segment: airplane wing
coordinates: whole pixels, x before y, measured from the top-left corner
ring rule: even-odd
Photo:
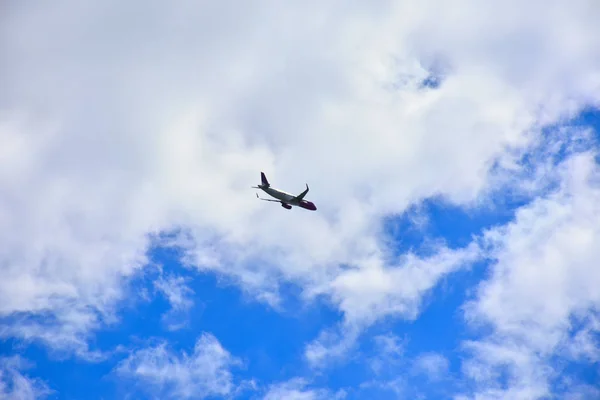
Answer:
[[[294,198],[294,200],[301,201],[305,196],[308,193],[309,189],[308,185],[306,183],[306,189],[300,194]]]
[[[275,202],[281,202],[280,200],[268,199],[262,198],[257,195],[259,194],[256,194],[256,197],[261,200]]]

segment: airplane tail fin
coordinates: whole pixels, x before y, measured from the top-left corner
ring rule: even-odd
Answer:
[[[265,172],[261,172],[261,181],[263,186],[267,187],[271,186],[270,185],[264,173]]]

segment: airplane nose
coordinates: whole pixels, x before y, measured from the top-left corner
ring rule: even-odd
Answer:
[[[312,210],[313,211],[317,209],[314,203],[309,201],[304,200],[298,205],[301,207],[308,210]]]

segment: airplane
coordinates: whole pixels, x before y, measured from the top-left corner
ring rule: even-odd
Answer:
[[[261,174],[261,184],[257,186],[253,186],[252,188],[257,188],[262,190],[278,200],[275,200],[262,198],[255,194],[261,200],[281,203],[281,206],[289,210],[294,206],[300,207],[305,209],[314,211],[317,209],[314,203],[303,199],[309,190],[308,184],[306,184],[306,189],[300,194],[296,196],[272,187],[269,183],[263,171]]]

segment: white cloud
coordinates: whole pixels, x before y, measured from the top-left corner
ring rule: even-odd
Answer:
[[[108,352],[91,349],[88,342],[91,332],[102,324],[110,324],[114,321],[111,316],[103,316],[93,309],[74,301],[57,302],[61,305],[53,304],[60,311],[56,313],[46,312],[40,312],[33,316],[25,313],[14,314],[4,319],[0,327],[0,338],[18,337],[27,342],[37,340],[47,345],[50,353],[55,357],[62,358],[72,353],[89,361],[98,361],[108,357]]]
[[[437,353],[426,353],[418,356],[414,362],[414,366],[415,372],[422,373],[426,374],[431,380],[437,380],[442,379],[446,376],[448,372],[449,364],[448,360],[442,355]]]
[[[596,386],[589,385],[583,384],[578,384],[570,386],[565,393],[563,398],[567,400],[584,400],[600,398],[600,389]]]
[[[477,297],[467,306],[467,316],[475,326],[484,325],[492,328],[492,334],[466,344],[474,356],[464,364],[465,373],[481,388],[481,393],[493,398],[540,398],[551,393],[550,385],[562,372],[551,358],[592,362],[598,358],[597,344],[590,341],[590,332],[599,332],[594,312],[600,305],[600,273],[596,267],[600,253],[597,245],[600,241],[600,171],[594,160],[594,153],[583,153],[571,157],[556,169],[561,178],[559,189],[518,210],[515,221],[506,226],[487,232],[487,238],[493,249],[493,256],[497,261],[492,270],[492,276],[480,286]],[[508,377],[507,383],[502,385],[503,375]]]
[[[9,357],[0,358],[0,398],[7,400],[19,400],[42,399],[53,393],[46,383],[38,379],[26,377],[21,371],[30,367],[30,364],[19,356]]]
[[[333,393],[325,389],[315,389],[307,388],[308,384],[304,379],[297,378],[285,382],[271,385],[264,397],[263,400],[314,400],[325,399],[340,400],[346,397],[346,393],[342,390]]]
[[[369,364],[374,373],[377,374],[388,371],[398,365],[403,360],[403,356],[405,344],[397,336],[390,334],[385,335],[379,335],[374,337],[376,355],[370,358]]]
[[[217,339],[210,334],[204,333],[198,338],[192,354],[185,353],[177,354],[171,351],[164,342],[155,346],[135,351],[126,359],[119,363],[116,372],[122,376],[138,381],[144,390],[148,390],[159,397],[180,398],[203,398],[211,396],[225,396],[235,393],[237,387],[230,370],[233,367],[240,365],[240,361],[223,348]]]
[[[187,278],[170,276],[165,278],[161,275],[154,283],[154,287],[166,297],[170,304],[171,308],[163,317],[170,330],[174,330],[182,328],[188,321],[184,319],[187,317],[186,313],[194,304],[191,297],[194,293],[194,291],[186,285]]]
[[[337,326],[336,328],[321,331],[317,338],[310,342],[305,346],[304,357],[311,367],[318,368],[329,366],[344,359],[349,352],[355,347],[359,332],[356,327]]]
[[[169,277],[165,278],[161,277],[154,282],[155,288],[164,294],[173,309],[180,310],[184,310],[188,309],[193,305],[193,301],[189,298],[194,292],[185,283],[186,279],[182,277]]]
[[[479,258],[479,248],[475,243],[467,248],[456,250],[450,250],[442,247],[431,257],[421,258],[409,253],[404,255],[397,266],[384,266],[376,262],[359,268],[348,270],[338,275],[331,285],[333,299],[339,302],[339,308],[344,311],[345,318],[350,322],[356,322],[371,321],[379,317],[391,314],[398,314],[412,320],[418,315],[423,295],[433,288],[441,278],[457,269],[466,267]]]
[[[308,344],[304,354],[312,366],[319,367],[341,359],[353,348],[362,328],[387,315],[399,315],[408,319],[415,319],[419,312],[423,295],[432,289],[441,278],[457,269],[467,267],[481,256],[477,243],[473,243],[465,249],[453,250],[443,248],[430,257],[420,258],[411,253],[405,255],[398,266],[382,266],[377,260],[373,260],[372,264],[353,269],[349,269],[338,275],[333,281],[330,287],[318,289],[326,293],[331,293],[332,299],[344,313],[344,322],[333,330],[322,332],[320,336]]]
[[[600,359],[600,344],[595,336],[600,332],[600,320],[592,314],[584,320],[579,329],[571,329],[576,332],[571,336],[570,340],[563,344],[565,348],[565,355],[575,360],[580,360],[586,362],[597,363]]]
[[[398,212],[428,196],[439,195],[470,205],[489,184],[488,168],[499,158],[508,163],[538,136],[540,125],[558,121],[600,97],[600,34],[595,3],[583,0],[561,6],[541,1],[495,3],[475,0],[364,3],[350,6],[329,2],[271,4],[222,2],[201,4],[185,0],[174,4],[107,1],[92,5],[65,0],[51,3],[20,3],[8,6],[2,16],[0,98],[0,243],[0,315],[22,312],[54,316],[55,324],[31,324],[18,317],[7,330],[16,337],[43,338],[44,327],[56,331],[61,343],[84,341],[90,330],[114,318],[114,304],[124,297],[123,282],[146,263],[147,235],[182,226],[189,234],[189,259],[197,268],[225,273],[258,298],[276,305],[278,281],[293,280],[311,294],[327,295],[345,314],[345,320],[365,324],[387,314],[415,318],[423,294],[476,253],[474,249],[446,250],[428,260],[390,257],[379,236],[379,217]],[[249,189],[263,169],[276,185],[292,191],[309,181],[318,212],[289,211],[256,201]],[[432,64],[444,64],[444,81],[437,91],[419,89]]]

